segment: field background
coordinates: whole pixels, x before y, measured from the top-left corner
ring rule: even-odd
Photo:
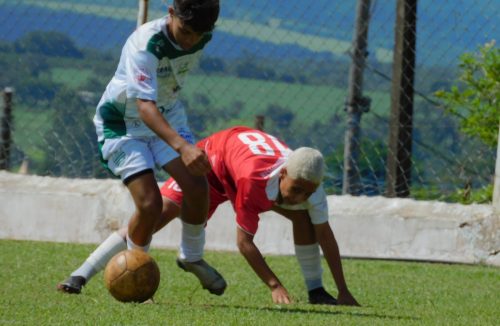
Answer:
[[[207,257],[226,277],[230,286],[223,297],[215,297],[201,289],[194,277],[175,267],[175,251],[152,249],[163,273],[160,288],[152,305],[120,304],[105,291],[101,273],[76,297],[55,292],[55,285],[77,267],[96,246],[89,245],[0,240],[0,325],[242,325],[491,325],[498,325],[500,318],[500,269],[494,267],[348,259],[343,262],[348,285],[363,307],[321,307],[308,305],[306,292],[295,257],[268,256],[267,260],[289,290],[296,303],[289,306],[272,305],[270,294],[240,255],[232,253],[208,252]],[[345,102],[356,1],[322,0],[280,0],[222,1],[221,16],[212,41],[208,45],[197,70],[188,79],[182,94],[193,130],[198,137],[237,124],[253,126],[256,113],[266,115],[265,130],[283,139],[292,147],[315,146],[325,154],[328,170],[325,186],[330,195],[341,191],[344,134],[346,127]],[[97,102],[116,67],[120,50],[126,38],[136,28],[137,0],[0,0],[0,87],[14,87],[12,172],[28,162],[30,174],[76,178],[109,178],[99,162],[92,119]],[[496,149],[462,133],[457,118],[445,114],[433,94],[439,89],[448,89],[457,82],[459,57],[500,36],[500,4],[494,0],[420,0],[418,10],[414,127],[414,143],[411,197],[465,203],[490,203]],[[363,115],[360,166],[366,196],[384,194],[394,37],[395,1],[372,1],[368,56],[364,79],[364,94],[372,99],[370,111]],[[150,1],[150,19],[164,15],[171,0]],[[335,287],[325,265],[325,287],[335,294]]]
[[[206,258],[219,269],[229,283],[226,293],[218,298],[203,290],[193,276],[182,271],[175,266],[175,252],[170,250],[152,249],[151,254],[157,260],[162,274],[160,287],[155,296],[155,304],[123,304],[116,301],[106,292],[100,272],[84,289],[81,295],[69,295],[57,292],[54,287],[80,264],[96,246],[92,245],[0,240],[0,267],[3,271],[0,275],[0,325],[251,325],[274,325],[278,323],[285,325],[498,325],[500,298],[500,269],[485,266],[453,265],[447,264],[343,259],[348,286],[363,307],[340,307],[314,306],[307,304],[307,296],[295,258],[284,256],[268,256],[266,259],[288,289],[296,303],[288,306],[272,304],[270,293],[251,270],[241,255],[234,253],[208,252]],[[324,272],[325,287],[332,293],[337,294],[329,273]]]
[[[325,155],[328,171],[324,184],[328,194],[341,194],[344,171],[344,140],[347,127],[346,100],[357,1],[317,0],[304,5],[302,0],[248,1],[222,1],[220,16],[212,40],[206,47],[198,68],[193,71],[180,96],[185,105],[191,128],[198,139],[222,129],[237,125],[255,126],[256,115],[265,116],[264,130],[283,140],[292,148],[307,146],[318,148]],[[110,178],[100,165],[92,120],[99,98],[116,68],[123,43],[136,27],[137,0],[0,0],[0,87],[14,88],[12,143],[10,171],[18,171],[21,166],[31,174],[80,178]],[[496,148],[462,132],[459,118],[446,113],[435,94],[437,90],[448,89],[457,83],[459,56],[472,51],[500,36],[500,27],[497,22],[500,12],[498,0],[446,0],[442,1],[420,0],[418,6],[411,184],[411,198],[466,203],[490,203]],[[386,162],[388,155],[389,123],[396,2],[371,1],[366,69],[363,78],[363,95],[371,99],[370,109],[362,116],[358,168],[360,172],[363,196],[384,195],[386,188]],[[149,0],[149,20],[165,15],[171,0]],[[159,174],[160,181],[166,177]]]

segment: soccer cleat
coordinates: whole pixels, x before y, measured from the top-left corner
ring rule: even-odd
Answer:
[[[80,294],[81,292],[82,287],[86,284],[86,280],[84,277],[80,276],[71,276],[65,280],[57,285],[57,289],[62,292],[73,294]]]
[[[211,293],[219,296],[223,294],[226,288],[227,284],[221,274],[202,259],[198,261],[194,262],[187,262],[177,258],[176,262],[178,266],[185,271],[193,273],[199,280],[205,290],[206,289]]]
[[[311,290],[311,291],[308,292],[309,298],[309,303],[312,304],[336,305],[337,305],[337,300],[332,296],[322,287]]]

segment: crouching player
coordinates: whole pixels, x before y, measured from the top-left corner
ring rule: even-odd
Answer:
[[[240,251],[257,275],[270,289],[273,302],[279,304],[289,304],[291,300],[287,290],[266,262],[253,240],[258,228],[259,213],[272,210],[284,216],[292,221],[296,256],[302,271],[311,304],[329,304],[358,305],[356,300],[349,291],[344,276],[338,246],[328,222],[328,210],[326,196],[321,184],[324,171],[324,162],[321,153],[315,149],[304,147],[292,151],[283,143],[269,134],[245,127],[234,127],[216,133],[201,141],[196,145],[206,152],[212,166],[208,176],[210,200],[209,207],[209,219],[219,204],[229,200],[232,204],[236,213],[237,231],[237,245]],[[70,278],[57,286],[61,291],[72,293],[80,293],[82,287],[91,277],[104,268],[108,260],[116,253],[126,248],[124,237],[125,230],[114,233],[94,251],[80,268],[71,274]],[[160,229],[181,214],[182,193],[173,179],[169,179],[162,188],[163,204],[161,219],[156,226],[156,230]],[[323,288],[320,246],[326,259],[338,290],[337,300]],[[195,274],[203,286],[209,290],[218,284],[211,284],[212,280],[218,280],[185,264],[178,258],[178,266]],[[204,241],[204,237],[190,239],[181,245],[181,252],[188,253],[192,256],[201,255],[197,250]]]

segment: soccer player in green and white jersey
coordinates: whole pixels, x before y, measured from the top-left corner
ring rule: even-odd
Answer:
[[[205,175],[210,171],[210,165],[205,152],[194,145],[194,138],[188,126],[184,106],[176,99],[187,75],[197,62],[203,48],[211,38],[211,34],[219,14],[219,0],[174,0],[173,6],[169,6],[167,16],[144,24],[131,34],[124,45],[116,72],[107,87],[98,105],[94,119],[103,163],[115,175],[121,178],[132,196],[136,209],[128,224],[127,247],[147,251],[162,210],[162,198],[154,174],[154,166],[161,167],[176,180],[184,194],[182,209],[183,230],[179,258],[187,268],[206,284],[210,292],[219,295],[225,291],[226,283],[222,276],[202,259],[204,240],[204,227],[208,212],[208,187]],[[59,290],[69,292],[86,282],[83,276],[93,272],[90,266],[84,266],[58,285]],[[194,250],[182,250],[186,248],[193,248],[193,244],[199,247]]]

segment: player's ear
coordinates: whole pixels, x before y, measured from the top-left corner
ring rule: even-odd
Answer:
[[[280,172],[280,179],[281,179],[287,176],[287,171],[286,167],[283,167]]]

